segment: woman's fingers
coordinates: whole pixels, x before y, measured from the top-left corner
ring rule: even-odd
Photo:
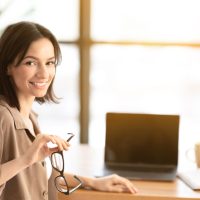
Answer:
[[[54,152],[66,150],[68,150],[69,146],[70,146],[68,142],[57,136],[44,134],[38,134],[35,139],[33,143],[30,147],[25,153],[24,156],[24,158],[28,165],[31,165],[36,162],[43,160],[48,156],[49,156]],[[55,147],[49,147],[48,144],[50,142],[56,145],[53,146]]]
[[[135,193],[139,191],[134,187],[134,186],[129,180],[122,177],[120,177],[121,181],[121,183],[124,187],[124,189],[130,191],[128,192]]]
[[[137,193],[138,190],[135,187],[132,182],[127,179],[122,177],[115,174],[112,175],[99,178],[96,178],[92,181],[94,181],[92,185],[93,188],[101,191],[118,192],[129,192],[134,194]]]
[[[70,144],[61,138],[57,136],[53,135],[51,135],[49,136],[52,143],[56,145],[57,145],[57,146],[59,150],[59,151],[68,150],[68,149],[70,145]]]
[[[127,179],[119,176],[115,174],[113,175],[112,175],[114,179],[114,180],[113,184],[114,183],[113,187],[114,185],[113,189],[117,188],[115,189],[119,190],[126,191],[128,192],[135,193],[137,192],[137,190],[131,182],[132,181],[130,181]]]
[[[49,152],[50,155],[55,152],[59,151],[58,147],[54,147],[52,148],[48,148]]]
[[[45,145],[47,145],[50,149],[56,147],[58,148],[58,151],[68,150],[68,149],[70,145],[70,144],[61,138],[57,136],[53,135],[42,134],[38,134],[36,138],[36,141],[35,142],[39,143],[39,148]],[[54,144],[52,148],[51,146],[53,145],[48,145],[49,142]]]

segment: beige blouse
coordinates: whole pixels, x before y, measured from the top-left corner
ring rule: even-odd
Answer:
[[[53,177],[48,184],[45,162],[38,162],[27,168],[22,171],[5,183],[4,185],[0,186],[0,200],[44,200],[50,200],[56,199],[56,190],[52,181]],[[29,128],[27,127],[22,118],[19,111],[15,108],[11,107],[5,102],[0,95],[0,178],[1,176],[1,164],[5,163],[18,157],[24,154],[34,140],[35,136]],[[36,135],[40,133],[38,126],[37,119],[37,115],[31,111],[30,118],[33,123],[33,128]],[[48,190],[48,186],[52,188]]]

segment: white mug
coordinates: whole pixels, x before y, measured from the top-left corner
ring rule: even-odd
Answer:
[[[186,157],[191,161],[195,162],[197,166],[197,168],[200,168],[200,142],[199,142],[195,144],[193,148],[188,149],[186,152]],[[192,149],[193,153],[194,153],[194,159],[192,159],[189,153],[190,153]]]

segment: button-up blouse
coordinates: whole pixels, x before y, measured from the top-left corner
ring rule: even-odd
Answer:
[[[27,150],[32,144],[35,138],[35,135],[33,135],[24,122],[18,109],[9,106],[0,95],[0,178],[1,176],[1,165],[18,157],[24,154]],[[9,180],[4,184],[0,186],[0,200],[45,200],[50,199],[48,193],[48,180],[46,171],[45,162],[38,162],[25,169],[21,171],[15,176]],[[33,128],[36,135],[40,133],[38,126],[37,119],[37,115],[33,112],[30,113],[30,118],[33,124]],[[52,183],[50,185],[54,186]]]

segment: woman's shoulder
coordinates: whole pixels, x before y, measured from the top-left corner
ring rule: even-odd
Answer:
[[[11,114],[11,113],[7,107],[1,104],[0,105],[0,121],[4,121],[4,120],[8,122],[13,118]]]
[[[7,107],[0,104],[0,140],[3,140],[2,136],[3,138],[6,135],[8,136],[9,134],[3,134],[6,133],[12,133],[11,129],[12,131],[14,127],[14,121],[12,116],[10,112]]]
[[[0,123],[9,124],[11,124],[12,123],[13,125],[13,121],[12,110],[14,110],[14,108],[10,107],[6,101],[0,96]]]

